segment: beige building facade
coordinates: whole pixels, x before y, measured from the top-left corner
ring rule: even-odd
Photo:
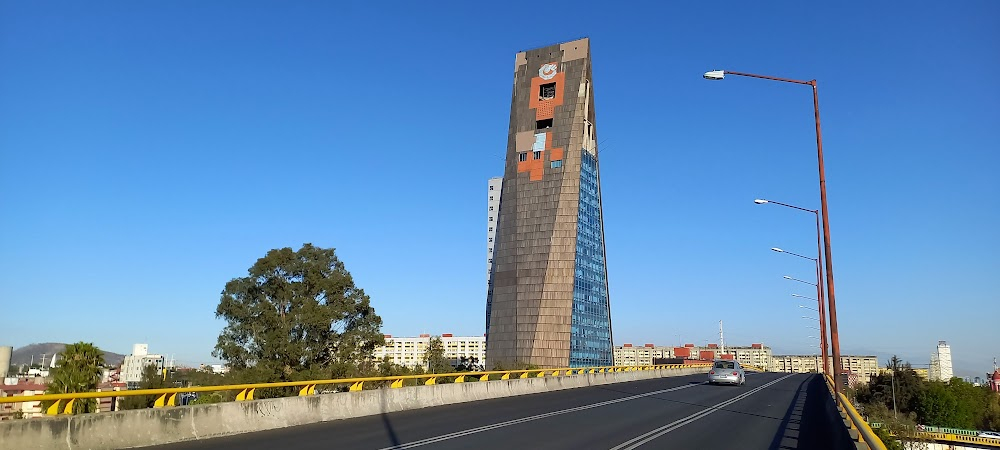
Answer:
[[[427,367],[425,356],[432,336],[428,334],[423,334],[417,337],[395,337],[385,334],[386,346],[376,347],[374,354],[375,358],[380,360],[386,357],[395,364],[411,367]],[[469,359],[475,358],[481,364],[485,365],[486,350],[485,345],[485,336],[456,336],[446,333],[440,336],[444,350],[444,355],[454,367],[463,357]]]

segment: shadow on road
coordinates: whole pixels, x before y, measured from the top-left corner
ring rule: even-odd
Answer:
[[[387,393],[385,389],[381,389],[380,401],[381,411],[380,416],[388,437],[391,442],[392,446],[398,446],[401,444],[389,418],[387,411]]]
[[[826,423],[825,414],[825,403],[829,395],[823,379],[821,375],[812,375],[800,384],[792,401],[768,449],[771,450],[808,449],[812,450],[835,449],[835,436],[831,428],[839,424],[832,424]]]

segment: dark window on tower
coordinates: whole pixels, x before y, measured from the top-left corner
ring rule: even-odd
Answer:
[[[542,100],[553,99],[556,95],[556,83],[548,83],[540,86],[539,95],[539,99]]]
[[[542,152],[540,151],[534,151],[533,154],[533,159],[537,160],[540,159],[541,159],[542,155],[541,156]]]
[[[527,161],[527,152],[519,152],[518,158],[519,162],[523,162]]]
[[[549,118],[551,119],[545,119],[536,121],[536,129],[542,129],[551,128],[553,125],[553,119]]]

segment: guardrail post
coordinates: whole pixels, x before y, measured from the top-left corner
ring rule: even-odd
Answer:
[[[363,390],[363,383],[364,382],[360,381],[351,385],[349,389],[349,392],[354,392]]]
[[[250,388],[248,389],[244,389],[237,395],[236,400],[239,401],[245,401],[254,400],[255,388]]]
[[[525,371],[527,372],[522,373],[519,378],[524,379],[528,378],[529,374],[529,372]]]
[[[75,398],[71,399],[67,402],[63,412],[64,414],[73,415],[73,408],[75,400]]]
[[[54,403],[47,408],[46,413],[48,415],[58,415],[59,413],[59,409],[61,402],[61,400],[56,400]]]
[[[401,388],[403,385],[403,379],[398,379],[396,380],[395,380],[391,383],[390,388]]]
[[[154,403],[153,407],[156,408],[162,408],[165,406],[167,394],[163,394],[159,396],[158,396]]]
[[[435,385],[436,383],[436,377],[432,377],[425,381],[425,385]]]
[[[464,383],[465,381],[465,377],[464,375],[462,376],[458,376],[456,377],[454,382],[457,383]]]
[[[510,376],[510,375],[509,371],[508,373],[504,373],[501,377],[501,380],[509,380]]]
[[[485,374],[480,377],[479,381],[488,381],[489,379],[489,374]]]

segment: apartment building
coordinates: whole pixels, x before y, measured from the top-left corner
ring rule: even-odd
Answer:
[[[418,366],[426,368],[425,355],[431,339],[431,334],[422,334],[417,337],[395,337],[385,334],[386,346],[376,347],[374,357],[380,360],[387,356],[392,363],[410,367]],[[485,366],[485,336],[455,336],[449,333],[445,333],[440,336],[444,350],[445,357],[449,359],[452,365],[457,365],[461,358],[474,358],[481,364]]]

